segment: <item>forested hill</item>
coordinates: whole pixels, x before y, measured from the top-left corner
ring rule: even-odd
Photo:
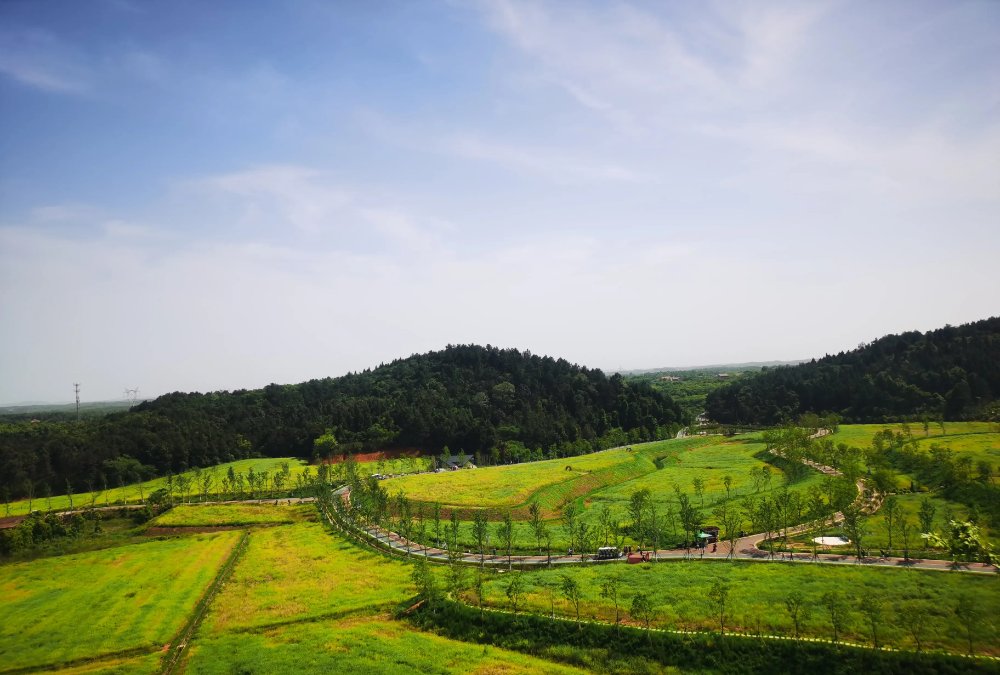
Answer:
[[[337,452],[406,446],[436,453],[447,445],[452,451],[481,452],[504,461],[522,459],[529,450],[541,450],[547,455],[576,454],[613,444],[651,439],[674,432],[685,420],[682,411],[670,398],[646,386],[556,359],[492,347],[450,346],[444,350],[398,360],[370,371],[290,385],[271,385],[259,390],[165,395],[124,412],[78,422],[8,422],[0,430],[0,485],[13,495],[24,494],[27,481],[62,493],[68,478],[76,488],[134,480],[139,475],[174,471],[252,456],[312,456],[317,438],[326,453],[335,439]]]
[[[707,415],[718,422],[770,425],[793,419],[803,413],[837,412],[845,422],[880,422],[904,417],[958,419],[984,418],[997,414],[1000,397],[1000,316],[956,327],[947,327],[926,333],[912,332],[887,336],[853,350],[795,366],[767,369],[711,392],[706,399]]]

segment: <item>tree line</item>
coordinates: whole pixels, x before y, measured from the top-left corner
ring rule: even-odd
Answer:
[[[797,419],[803,413],[837,413],[846,423],[879,422],[909,418],[916,420],[1000,419],[1000,316],[956,327],[949,326],[925,333],[915,331],[887,336],[852,350],[794,366],[767,368],[709,392],[706,398],[706,412],[712,420],[729,424],[777,425]]]
[[[78,486],[114,484],[256,456],[314,457],[317,452],[343,454],[398,447],[435,453],[446,447],[513,461],[530,449],[553,456],[591,451],[614,438],[636,442],[669,436],[686,423],[687,417],[672,400],[643,383],[633,383],[558,359],[488,346],[462,345],[394,361],[372,370],[292,385],[269,385],[263,389],[202,393],[173,393],[139,404],[130,410],[80,422],[35,420],[17,416],[0,417],[0,487],[12,498],[25,496],[30,486],[61,492],[68,480]],[[333,444],[315,443],[327,435]]]

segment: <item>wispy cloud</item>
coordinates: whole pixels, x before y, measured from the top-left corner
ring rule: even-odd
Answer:
[[[47,92],[63,94],[81,94],[91,89],[91,74],[78,55],[67,45],[48,32],[36,30],[7,30],[0,33],[0,72],[25,85]]]

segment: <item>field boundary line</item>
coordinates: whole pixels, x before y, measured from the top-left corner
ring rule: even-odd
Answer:
[[[167,675],[173,672],[184,650],[203,619],[209,605],[222,586],[231,575],[236,563],[248,546],[250,531],[245,530],[241,539],[234,547],[227,560],[220,569],[215,578],[196,605],[193,614],[186,625],[182,629],[171,643],[160,670],[161,675]]]
[[[3,675],[20,675],[26,673],[34,673],[45,671],[63,670],[78,666],[101,663],[118,659],[125,659],[155,654],[158,650],[149,646],[131,648],[123,650],[110,652],[87,657],[82,657],[66,661],[51,662],[30,666],[25,666],[10,670],[0,670]]]

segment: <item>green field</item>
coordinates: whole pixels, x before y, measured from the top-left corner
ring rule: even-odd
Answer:
[[[276,505],[270,502],[259,504],[183,504],[175,506],[150,522],[151,526],[176,527],[196,527],[291,524],[316,518],[316,508],[311,505]]]
[[[354,546],[317,523],[301,523],[253,531],[248,547],[222,592],[216,597],[185,658],[184,673],[275,672],[456,673],[576,673],[580,671],[505,650],[483,648],[419,631],[388,616],[414,595],[409,565]]]
[[[64,494],[48,498],[38,495],[30,502],[30,509],[44,511],[53,510],[60,511],[72,508],[83,508],[91,505],[102,506],[108,504],[139,503],[156,490],[166,488],[167,482],[165,476],[140,483],[118,487],[109,486],[108,491],[100,490],[89,492],[74,492],[72,500]],[[265,472],[272,474],[280,470],[284,464],[288,464],[292,482],[309,464],[297,458],[260,458],[242,460],[218,465],[202,470],[214,474],[215,478],[210,494],[218,494],[221,489],[221,480],[231,467],[235,473],[245,474],[251,467],[256,472]],[[18,500],[6,505],[0,505],[0,515],[23,515],[29,512],[29,500]],[[200,488],[194,487],[187,501],[201,501]],[[190,478],[196,476],[193,469],[180,475]]]
[[[944,434],[937,422],[930,423],[926,435],[920,422],[908,423],[910,435],[917,440],[925,439],[936,442],[942,442],[955,435],[989,433],[1000,434],[1000,428],[996,422],[945,422]],[[875,434],[888,428],[895,433],[906,433],[902,423],[895,424],[863,424],[841,425],[837,431],[828,437],[836,444],[843,443],[852,447],[865,448],[870,447]]]
[[[62,556],[0,566],[0,671],[66,664],[78,660],[134,652],[136,656],[158,650],[173,639],[241,536],[237,532],[226,532],[124,546],[93,552]]]
[[[965,633],[954,612],[958,596],[970,598],[981,618],[974,629],[977,653],[1000,655],[1000,627],[991,619],[1000,615],[1000,587],[995,576],[849,566],[740,562],[673,561],[636,565],[595,565],[525,573],[527,610],[548,615],[554,608],[557,615],[574,616],[575,612],[557,588],[565,574],[575,578],[581,589],[581,618],[614,622],[614,605],[600,595],[601,584],[614,575],[621,579],[620,596],[626,623],[640,623],[627,615],[631,596],[640,591],[649,593],[658,612],[655,625],[666,628],[702,631],[718,630],[718,619],[707,594],[716,581],[726,582],[730,587],[729,631],[790,636],[794,629],[784,604],[790,593],[798,590],[811,611],[802,624],[803,636],[830,639],[829,618],[820,600],[825,592],[841,592],[850,607],[849,623],[841,638],[860,643],[870,643],[868,629],[860,610],[861,602],[874,597],[886,601],[880,631],[884,643],[903,648],[914,648],[902,619],[907,612],[923,612],[927,618],[923,640],[926,647],[962,653],[966,650]],[[488,581],[487,603],[497,607],[507,607],[507,576],[500,574]]]

